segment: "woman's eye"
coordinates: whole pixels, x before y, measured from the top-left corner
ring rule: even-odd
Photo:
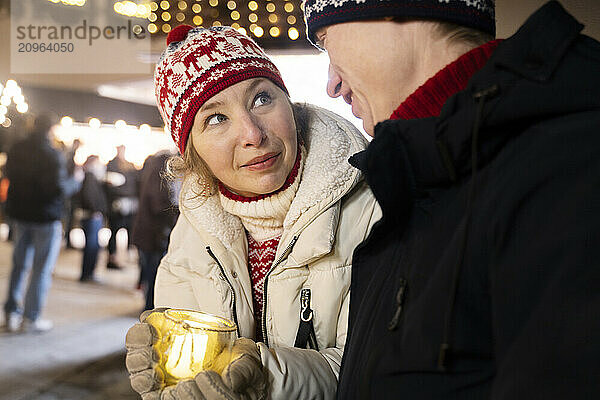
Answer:
[[[264,105],[270,104],[272,100],[270,95],[269,94],[265,92],[261,92],[255,97],[253,106],[256,107]]]
[[[216,114],[209,116],[206,120],[206,125],[216,125],[225,121],[227,118],[225,115],[221,114]]]

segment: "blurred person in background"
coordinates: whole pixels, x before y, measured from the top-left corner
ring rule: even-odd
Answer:
[[[74,218],[74,213],[73,198],[66,198],[65,204],[64,227],[64,235],[67,248],[72,248],[70,240],[70,233],[73,228]],[[74,139],[72,144],[66,153],[66,158],[67,170],[68,176],[73,177],[78,172],[80,167],[75,163],[75,155],[81,143],[79,139]]]
[[[5,164],[0,166],[0,222],[7,223],[8,225],[8,220],[6,216],[6,203],[8,196],[9,179],[6,176],[5,168]],[[5,153],[1,153],[1,155],[5,156]]]
[[[9,284],[8,297],[4,307],[7,327],[9,331],[45,331],[52,328],[52,322],[41,318],[42,311],[52,279],[52,274],[59,251],[62,237],[61,217],[64,210],[64,200],[79,189],[80,183],[76,179],[68,177],[64,155],[51,145],[50,138],[53,122],[49,116],[41,115],[35,119],[33,130],[27,138],[14,144],[7,155],[6,174],[10,182],[7,201],[7,214],[11,218],[14,235],[13,264]],[[31,268],[31,276],[22,307],[27,274]]]
[[[132,244],[136,246],[139,254],[140,276],[141,286],[145,294],[145,310],[150,310],[154,308],[154,284],[159,263],[168,248],[169,238],[171,232],[179,214],[177,203],[178,188],[177,181],[164,178],[166,161],[172,156],[172,152],[164,150],[147,158],[141,171],[139,198],[139,208],[134,219],[131,237]]]
[[[168,251],[160,264],[156,280],[155,306],[198,310],[235,321],[239,338],[234,343],[232,361],[220,375],[210,370],[165,388],[151,348],[157,334],[145,319],[148,314],[159,319],[163,309],[142,313],[141,322],[127,332],[127,364],[133,388],[145,398],[226,399],[331,399],[335,397],[339,367],[345,344],[353,248],[366,237],[372,224],[380,217],[379,209],[360,172],[349,165],[346,158],[367,146],[366,140],[351,123],[333,113],[315,106],[292,104],[278,69],[254,41],[230,27],[196,28],[181,25],[169,33],[168,45],[155,70],[155,91],[160,112],[181,154],[169,164],[171,171],[184,177],[178,204],[181,213],[171,234]]]
[[[103,181],[105,174],[105,167],[100,161],[98,155],[89,155],[82,167],[85,174],[81,189],[78,194],[74,197],[74,203],[78,210],[80,217],[80,224],[85,236],[85,246],[83,250],[82,266],[80,280],[82,282],[92,282],[96,281],[94,273],[100,248],[98,238],[98,234],[103,225],[104,216],[108,214],[108,206],[103,185]]]
[[[108,217],[108,224],[111,234],[108,244],[108,254],[107,269],[122,269],[117,260],[116,234],[122,228],[127,229],[128,239],[128,248],[130,240],[132,220],[138,207],[138,197],[139,173],[133,164],[125,159],[125,154],[126,148],[123,144],[116,147],[117,152],[116,156],[107,163],[106,168],[107,173],[120,174],[124,179],[124,183],[118,185],[114,183],[114,179],[107,179],[106,190],[109,208]]]

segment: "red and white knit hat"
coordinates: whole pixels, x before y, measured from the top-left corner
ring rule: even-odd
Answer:
[[[163,53],[157,65],[154,76],[155,92],[158,108],[165,123],[182,155],[184,151],[197,110],[211,97],[230,86],[247,79],[259,77],[268,78],[288,94],[278,70],[265,53],[253,40],[230,27],[193,28],[188,25],[181,25],[171,31],[167,38],[167,48]]]

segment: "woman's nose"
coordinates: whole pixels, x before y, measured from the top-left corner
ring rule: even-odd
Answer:
[[[256,146],[260,146],[265,139],[265,135],[264,130],[259,122],[256,118],[249,113],[249,114],[242,118],[242,122],[240,132],[242,143],[244,147]]]
[[[330,64],[328,71],[327,93],[330,97],[335,98],[340,96],[341,92],[342,80],[338,73],[333,69]]]

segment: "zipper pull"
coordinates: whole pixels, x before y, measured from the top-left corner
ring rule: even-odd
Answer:
[[[306,322],[310,322],[313,317],[313,312],[310,306],[310,301],[311,293],[310,289],[301,289],[301,321]]]
[[[395,312],[393,316],[388,325],[388,330],[392,331],[396,329],[398,325],[401,314],[403,307],[403,303],[406,291],[407,285],[407,281],[404,279],[400,279],[400,286],[397,292],[396,297],[396,301],[397,307]]]

